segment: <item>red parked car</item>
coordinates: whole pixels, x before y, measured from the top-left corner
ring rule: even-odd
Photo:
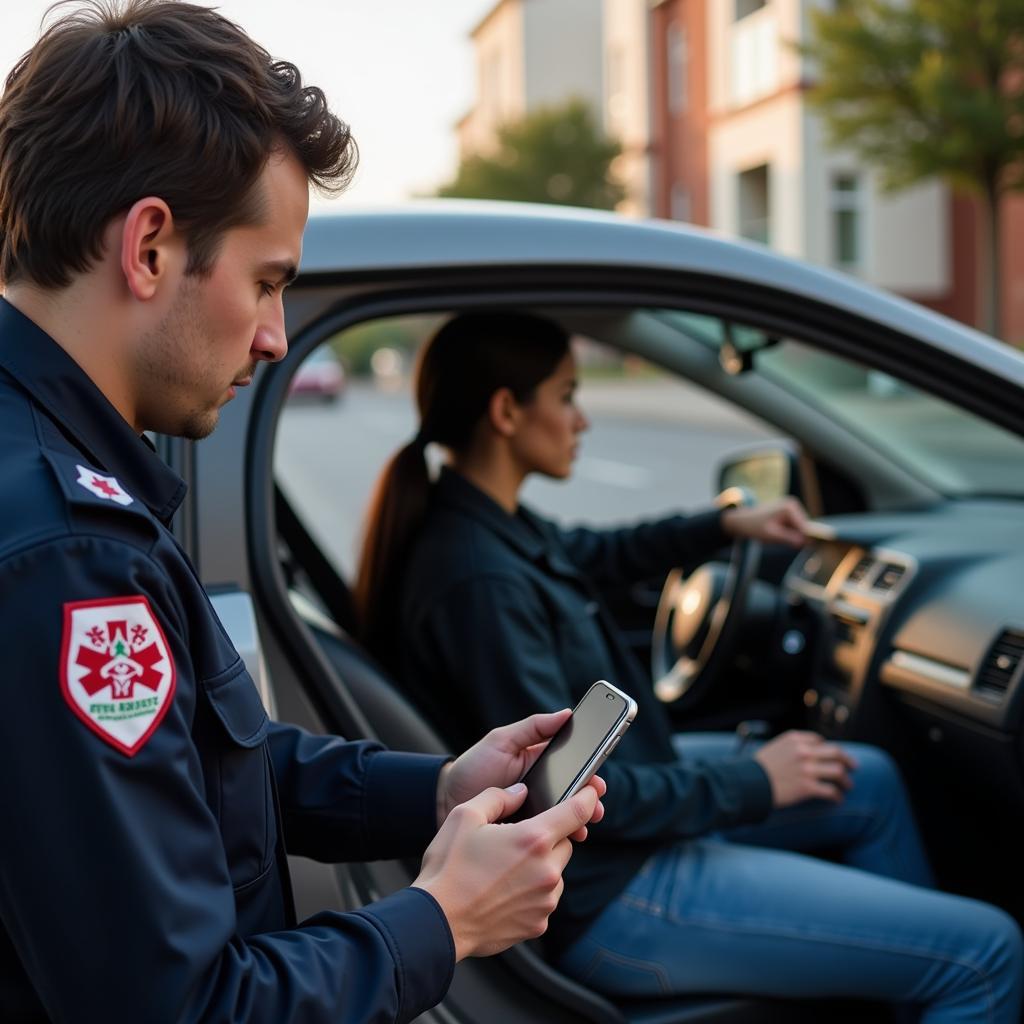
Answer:
[[[289,391],[289,396],[307,396],[311,398],[317,398],[332,404],[343,394],[346,384],[346,376],[342,364],[329,346],[321,346],[312,352],[298,368],[291,381]]]

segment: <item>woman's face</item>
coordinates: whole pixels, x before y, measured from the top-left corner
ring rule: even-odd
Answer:
[[[549,477],[564,478],[569,477],[579,444],[579,435],[589,427],[589,421],[575,403],[577,385],[575,360],[570,351],[560,362],[553,373],[537,386],[532,401],[520,407],[521,413],[519,424],[512,439],[512,450],[526,473],[537,472]]]

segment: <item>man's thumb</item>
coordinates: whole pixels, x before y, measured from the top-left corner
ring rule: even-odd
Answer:
[[[488,819],[493,822],[502,820],[512,815],[522,806],[527,794],[527,787],[523,782],[518,782],[502,790],[495,790],[503,797],[503,806],[497,817]]]
[[[473,811],[482,816],[487,823],[495,823],[506,819],[516,811],[522,804],[528,788],[522,783],[517,783],[505,789],[496,787],[489,788],[483,791],[467,803],[466,807],[471,807]]]

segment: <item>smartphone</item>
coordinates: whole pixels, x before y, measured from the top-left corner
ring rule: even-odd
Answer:
[[[582,789],[613,750],[635,717],[637,710],[637,703],[626,694],[605,680],[594,683],[521,781],[527,785],[528,793],[522,806],[509,820],[518,821],[531,817],[567,799]]]

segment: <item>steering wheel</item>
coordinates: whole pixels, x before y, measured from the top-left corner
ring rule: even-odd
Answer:
[[[710,689],[723,668],[731,662],[736,646],[749,588],[757,574],[761,558],[761,543],[750,539],[735,539],[729,563],[709,562],[700,566],[687,577],[677,568],[668,575],[658,605],[652,639],[652,675],[655,693],[660,700],[686,710],[693,708]]]

